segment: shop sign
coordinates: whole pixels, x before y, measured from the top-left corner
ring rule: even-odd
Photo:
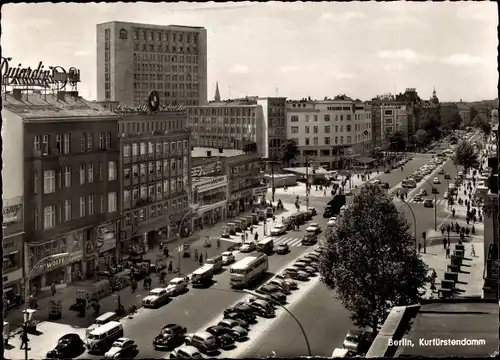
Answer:
[[[102,247],[105,243],[110,242],[114,242],[115,238],[115,228],[114,223],[110,222],[98,226],[97,228],[96,237],[97,247]]]
[[[83,252],[82,250],[79,250],[72,252],[70,255],[69,263],[73,263],[79,261],[81,261],[83,257]]]
[[[143,114],[160,113],[185,112],[185,107],[182,105],[175,106],[169,105],[162,105],[154,106],[150,108],[150,104],[146,105],[141,105],[131,108],[127,106],[122,105],[118,105],[114,111],[115,113],[120,115],[135,114],[139,115]]]
[[[36,276],[43,273],[49,272],[56,269],[60,268],[64,266],[68,263],[69,259],[69,256],[65,256],[63,257],[46,261],[41,264],[35,269],[33,271],[34,274],[31,276]]]
[[[265,196],[267,194],[268,188],[267,186],[263,186],[265,187],[261,187],[253,189],[253,196]]]
[[[4,202],[2,210],[3,218],[3,225],[7,225],[21,221],[22,215],[22,197],[17,197],[15,198],[3,200]]]
[[[231,195],[231,201],[234,201],[238,199],[245,198],[252,195],[252,190],[244,190],[246,191],[239,192]]]
[[[194,178],[201,177],[220,172],[222,169],[222,161],[217,161],[198,166],[192,168],[191,173],[191,177]]]
[[[201,179],[196,184],[193,189],[198,192],[201,193],[208,190],[222,186],[227,184],[227,176],[223,175],[225,176],[219,176]]]
[[[35,86],[46,87],[50,85],[55,85],[58,90],[64,89],[68,83],[72,86],[75,86],[80,80],[80,71],[72,66],[67,72],[62,66],[49,66],[47,70],[41,61],[40,61],[36,69],[32,69],[29,67],[24,67],[20,64],[13,68],[10,63],[13,58],[7,57],[1,57],[1,71],[3,84],[9,86]]]

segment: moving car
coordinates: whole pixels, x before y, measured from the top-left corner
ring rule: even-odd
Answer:
[[[149,293],[142,301],[143,306],[146,307],[154,308],[162,305],[168,302],[170,298],[169,291],[168,293],[167,288],[153,288]]]
[[[239,322],[235,320],[227,319],[222,319],[217,325],[224,328],[230,329],[231,331],[230,335],[235,339],[238,341],[242,341],[248,337],[248,330],[241,326]]]
[[[433,200],[431,199],[425,199],[423,205],[424,203],[424,207],[428,207],[432,208],[434,206],[433,204]]]
[[[277,236],[281,235],[286,234],[287,228],[286,230],[286,226],[282,224],[277,224],[270,232],[271,236]]]
[[[386,174],[391,172],[391,169],[390,168],[386,168],[384,171],[385,174],[386,172]]]
[[[285,274],[279,274],[275,275],[275,278],[279,280],[283,280],[289,287],[291,290],[295,290],[298,289],[298,283],[287,275]]]
[[[436,176],[433,180],[433,184],[441,184],[440,179],[437,177]]]
[[[413,200],[417,202],[419,202],[423,201],[423,199],[422,195],[418,194],[414,196]]]
[[[245,253],[249,253],[256,250],[257,247],[255,242],[253,241],[245,241],[243,245],[240,248],[240,252]]]
[[[284,243],[280,244],[278,244],[276,248],[276,253],[279,254],[287,254],[289,252],[289,248],[288,244]]]
[[[185,340],[185,335],[187,332],[186,328],[178,324],[168,324],[162,328],[159,335],[154,338],[153,345],[155,350],[166,350],[171,349],[183,344]]]
[[[218,352],[218,343],[215,337],[211,334],[207,332],[204,331],[192,334],[187,334],[185,342],[187,346],[188,345],[194,346],[196,348],[202,353],[209,354],[213,354]]]
[[[306,228],[306,232],[309,231],[313,231],[317,234],[321,233],[321,229],[320,225],[316,223],[312,223]]]
[[[266,217],[268,218],[273,217],[273,209],[272,207],[268,207],[265,209]]]
[[[83,341],[78,334],[72,333],[63,336],[59,339],[57,344],[55,348],[47,353],[47,358],[58,359],[71,358],[76,356],[82,353],[85,349],[85,345]]]
[[[185,278],[177,277],[172,279],[167,287],[167,291],[168,291],[174,295],[178,295],[186,291],[188,286],[188,283]]]
[[[169,356],[170,359],[175,359],[180,358],[178,359],[195,358],[204,358],[196,347],[190,346],[185,345],[185,346],[180,347],[172,351]]]
[[[443,196],[445,198],[443,199],[448,199],[450,197],[450,193],[447,191],[446,191]]]
[[[310,278],[309,277],[308,273],[302,270],[297,269],[297,268],[290,267],[286,269],[285,269],[284,273],[294,280],[306,281]]]
[[[328,222],[327,225],[328,226],[334,226],[336,222],[336,217],[331,217]]]
[[[219,347],[224,350],[232,348],[235,346],[235,340],[232,335],[232,331],[230,329],[217,325],[207,327],[206,332],[214,336]]]
[[[256,290],[257,293],[262,294],[269,296],[273,300],[282,304],[286,303],[286,295],[281,291],[280,287],[270,284],[265,284]]]
[[[224,314],[224,320],[233,320],[237,322],[242,327],[246,329],[248,329],[250,323],[254,323],[256,320],[256,316],[253,314],[248,315],[240,312],[234,312],[230,313]]]
[[[375,179],[371,181],[373,184],[377,184],[377,185],[381,183],[381,180],[377,178],[378,179]]]
[[[128,338],[123,337],[118,339],[114,342],[109,350],[105,353],[104,357],[107,359],[129,359],[133,357],[137,354],[137,346],[134,341]]]
[[[451,179],[451,175],[448,173],[447,172],[444,176],[444,179],[449,179],[447,180]]]
[[[419,195],[423,196],[427,196],[428,194],[426,190],[427,189],[422,189],[419,191]]]
[[[224,265],[228,265],[235,261],[235,257],[233,253],[231,251],[227,251],[222,253],[222,257],[223,263]]]

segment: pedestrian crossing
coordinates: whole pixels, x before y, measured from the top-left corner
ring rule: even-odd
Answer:
[[[422,197],[422,200],[420,201],[415,200],[415,198],[413,197],[409,197],[411,198],[405,200],[405,202],[413,204],[423,204],[424,200],[427,199],[431,199],[434,203],[434,198],[432,197]],[[445,207],[448,206],[448,200],[444,199],[437,199],[436,203],[439,206]],[[399,201],[401,201],[397,198],[394,199],[396,199]]]
[[[296,237],[284,235],[280,236],[272,237],[275,245],[284,244],[286,244],[291,247],[300,247],[301,245],[302,237]],[[234,243],[241,243],[241,237],[239,236],[233,236],[230,238],[221,238],[221,241],[226,241]],[[249,240],[251,240],[250,237]]]

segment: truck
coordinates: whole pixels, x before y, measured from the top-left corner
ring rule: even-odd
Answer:
[[[191,278],[191,283],[193,287],[206,287],[211,285],[213,281],[213,267],[209,265],[205,265],[200,268],[194,271]]]
[[[346,195],[344,194],[338,194],[334,196],[334,198],[330,201],[329,201],[325,208],[323,216],[325,218],[329,218],[335,216],[339,214],[340,210],[346,203]]]

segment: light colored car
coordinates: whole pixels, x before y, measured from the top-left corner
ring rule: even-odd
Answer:
[[[328,222],[327,225],[327,226],[331,226],[335,225],[336,221],[336,217],[331,217]]]
[[[233,253],[229,251],[225,251],[227,252],[223,252],[222,255],[223,264],[226,265],[230,264],[235,261],[235,257]]]
[[[123,337],[118,339],[113,343],[111,347],[103,356],[107,359],[120,359],[131,358],[133,353],[137,350],[137,346],[134,341],[128,338]]]
[[[421,189],[418,194],[422,196],[427,196],[427,190],[425,189]]]
[[[170,359],[174,359],[178,358],[181,359],[192,358],[196,358],[200,359],[203,358],[202,354],[199,352],[197,348],[193,346],[186,345],[175,349],[170,353],[169,357]]]
[[[436,176],[433,180],[433,184],[441,184],[440,179],[437,177]]]
[[[286,234],[286,226],[282,224],[277,224],[270,232],[271,236],[277,236],[281,235]]]
[[[144,307],[157,307],[167,302],[168,302],[170,296],[169,291],[165,288],[155,288],[151,290],[147,296],[143,298],[142,303]]]
[[[244,244],[240,247],[240,251],[243,253],[248,253],[256,250],[256,246],[255,242],[251,241],[246,241],[248,242],[244,242]]]
[[[377,179],[372,180],[372,183],[375,184],[380,184],[381,182],[381,180],[377,178]]]
[[[180,294],[186,290],[188,285],[186,279],[178,277],[172,279],[167,287],[167,291],[174,296]]]
[[[269,281],[266,283],[277,287],[285,294],[290,294],[290,290],[291,290],[289,286],[284,280],[276,278],[274,278]]]
[[[313,231],[317,234],[321,232],[321,228],[319,224],[315,223],[311,223],[306,229],[306,233],[308,231]]]

